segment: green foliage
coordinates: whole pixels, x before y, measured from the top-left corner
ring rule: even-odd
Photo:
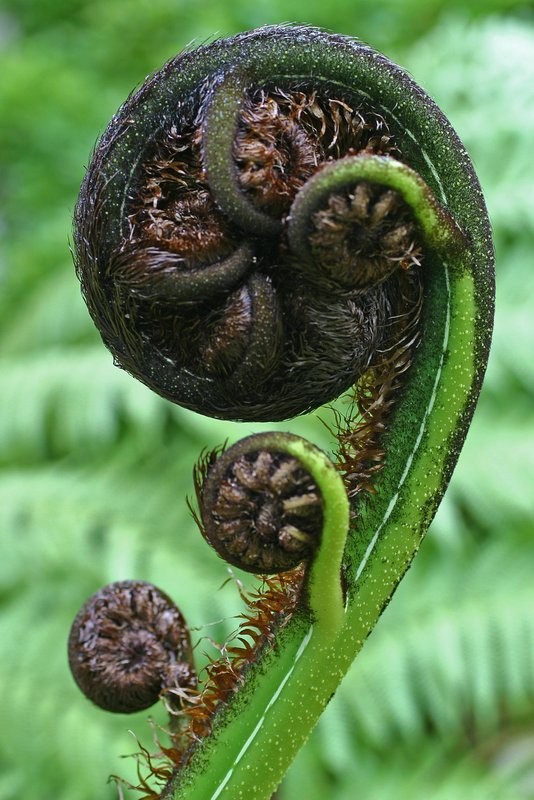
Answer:
[[[82,173],[96,135],[134,84],[191,39],[292,18],[358,35],[391,51],[436,98],[467,144],[479,172],[495,229],[498,258],[498,307],[493,352],[480,407],[448,493],[421,553],[319,726],[289,774],[280,798],[409,800],[525,800],[533,797],[534,599],[534,461],[532,405],[534,394],[532,302],[534,237],[532,135],[534,124],[534,24],[530,15],[483,17],[516,5],[505,0],[472,4],[473,23],[459,3],[419,2],[348,3],[234,3],[107,0],[39,3],[4,0],[0,17],[2,76],[0,87],[0,608],[0,800],[90,800],[116,797],[116,788],[104,783],[111,771],[134,779],[136,762],[118,758],[137,749],[128,729],[151,744],[146,712],[130,718],[103,714],[79,695],[67,671],[65,649],[70,623],[81,602],[102,583],[125,578],[150,579],[176,598],[196,631],[200,662],[236,627],[241,604],[234,580],[199,538],[183,499],[192,493],[191,467],[202,449],[251,431],[173,408],[112,366],[81,301],[68,250],[70,219]],[[327,446],[329,438],[321,424],[305,418],[289,427]],[[165,722],[161,708],[154,710],[154,719]]]

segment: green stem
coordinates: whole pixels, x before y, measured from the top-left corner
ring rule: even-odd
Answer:
[[[284,447],[285,451],[299,460],[304,469],[311,474],[321,494],[323,505],[323,528],[320,546],[309,568],[307,579],[307,598],[316,630],[322,638],[333,640],[343,624],[344,608],[344,601],[341,583],[341,566],[349,525],[349,503],[341,477],[324,453],[304,440],[290,437]]]
[[[143,265],[143,270],[139,272],[121,269],[121,262],[115,263],[115,279],[119,286],[142,297],[158,300],[185,302],[206,299],[236,285],[239,279],[244,277],[250,269],[254,251],[250,243],[246,242],[239,245],[234,252],[225,259],[214,263],[194,265],[188,264],[181,256],[152,247],[141,249],[139,259]],[[146,276],[148,271],[150,281]]]
[[[232,70],[220,76],[211,89],[205,108],[202,142],[202,157],[211,191],[217,203],[237,226],[256,235],[269,236],[279,234],[281,227],[280,221],[258,210],[246,197],[239,187],[234,155],[235,135],[240,113],[245,97],[245,91],[250,82],[242,71]]]
[[[343,189],[354,187],[357,182],[364,181],[383,186],[398,192],[409,206],[419,227],[426,246],[438,252],[451,254],[466,246],[466,237],[446,209],[442,206],[418,173],[405,164],[391,157],[364,153],[331,162],[310,178],[298,193],[290,211],[288,231],[288,237],[292,250],[297,254],[312,255],[309,240],[309,226],[312,215],[325,201],[329,196]]]

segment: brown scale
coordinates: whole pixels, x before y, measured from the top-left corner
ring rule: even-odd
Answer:
[[[287,211],[296,192],[317,169],[319,151],[317,136],[302,126],[295,109],[301,108],[297,104],[292,108],[261,92],[258,103],[248,103],[243,111],[234,146],[235,159],[239,169],[239,181],[242,188],[253,196],[256,204],[261,208],[273,214],[278,215]]]
[[[399,298],[397,317],[391,321],[385,346],[375,362],[354,388],[352,404],[344,415],[337,410],[334,414],[335,424],[332,431],[338,442],[336,467],[341,471],[349,497],[353,498],[363,492],[374,493],[373,479],[384,466],[385,452],[380,443],[380,436],[386,429],[388,415],[394,405],[397,393],[402,387],[405,374],[412,363],[413,354],[419,342],[419,323],[422,306],[422,284],[416,272],[408,272],[400,275],[398,292]]]
[[[201,189],[194,193],[189,193],[184,197],[170,200],[163,212],[151,209],[146,213],[146,218],[138,235],[144,237],[143,241],[150,245],[159,245],[169,251],[181,254],[184,258],[184,267],[186,268],[189,259],[196,265],[202,262],[209,263],[220,260],[232,251],[234,242],[218,213],[207,190]]]
[[[232,293],[224,305],[221,313],[216,316],[213,323],[207,326],[207,331],[203,332],[199,349],[198,360],[202,360],[203,367],[208,374],[228,375],[236,368],[240,360],[244,357],[247,338],[250,332],[251,324],[250,296],[246,286]]]
[[[194,264],[211,263],[225,257],[234,249],[236,239],[225,219],[215,206],[201,168],[198,130],[189,123],[179,133],[174,124],[155,145],[153,151],[144,162],[135,194],[131,201],[129,218],[130,232],[129,245],[142,244],[162,247],[166,251],[183,254],[185,265],[189,258]]]

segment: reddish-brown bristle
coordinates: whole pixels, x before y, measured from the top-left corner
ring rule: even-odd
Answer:
[[[297,192],[305,182],[325,161],[365,150],[381,154],[392,154],[396,149],[384,120],[376,114],[370,114],[354,108],[340,99],[325,99],[318,96],[317,92],[296,90],[289,92],[276,88],[269,91],[259,90],[248,100],[242,113],[235,141],[234,154],[238,168],[240,185],[254,200],[257,205],[271,214],[285,214]]]
[[[418,276],[414,273],[407,273],[399,278],[399,292],[401,296],[397,317],[391,321],[389,335],[382,355],[357,384],[354,391],[354,401],[346,415],[335,412],[336,429],[335,433],[338,443],[336,467],[342,472],[349,497],[354,497],[363,491],[374,493],[373,478],[383,467],[385,452],[377,443],[378,438],[385,429],[388,415],[394,404],[397,391],[401,388],[403,375],[411,364],[413,351],[418,341],[418,325],[422,302],[422,287]]]

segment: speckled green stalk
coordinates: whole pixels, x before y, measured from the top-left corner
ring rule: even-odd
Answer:
[[[400,161],[388,156],[364,153],[331,162],[309,179],[297,195],[291,208],[288,227],[288,240],[295,253],[311,256],[311,246],[309,241],[310,223],[313,213],[321,207],[330,195],[337,193],[341,190],[353,188],[360,180],[396,191],[410,207],[424,241],[426,251],[433,250],[437,255],[458,254],[467,244],[465,237],[448,212],[439,202],[418,173]]]
[[[321,591],[340,593],[338,567],[326,578],[319,558],[311,570],[309,601],[300,608],[275,643],[248,671],[243,688],[215,718],[212,735],[199,743],[186,768],[178,771],[162,796],[176,800],[260,800],[269,798],[368,636],[412,560],[450,478],[474,410],[487,361],[493,314],[493,260],[490,230],[480,189],[467,154],[446,119],[422,90],[400,69],[371,49],[352,40],[307,29],[266,29],[222,44],[216,52],[207,50],[203,68],[222,74],[237,62],[249,79],[281,85],[299,78],[315,85],[342,87],[343,93],[360,99],[381,114],[392,128],[408,168],[393,168],[378,157],[368,157],[365,178],[396,187],[413,209],[425,238],[424,295],[420,344],[415,353],[407,381],[380,442],[387,452],[385,466],[375,481],[376,495],[359,495],[343,560],[347,589],[346,605],[339,629],[313,610]],[[221,127],[223,140],[234,122],[241,89],[237,80],[228,99],[227,128]],[[224,120],[224,92],[212,100],[217,113]],[[194,69],[202,56],[188,56]],[[182,71],[168,81],[185,81]]]

